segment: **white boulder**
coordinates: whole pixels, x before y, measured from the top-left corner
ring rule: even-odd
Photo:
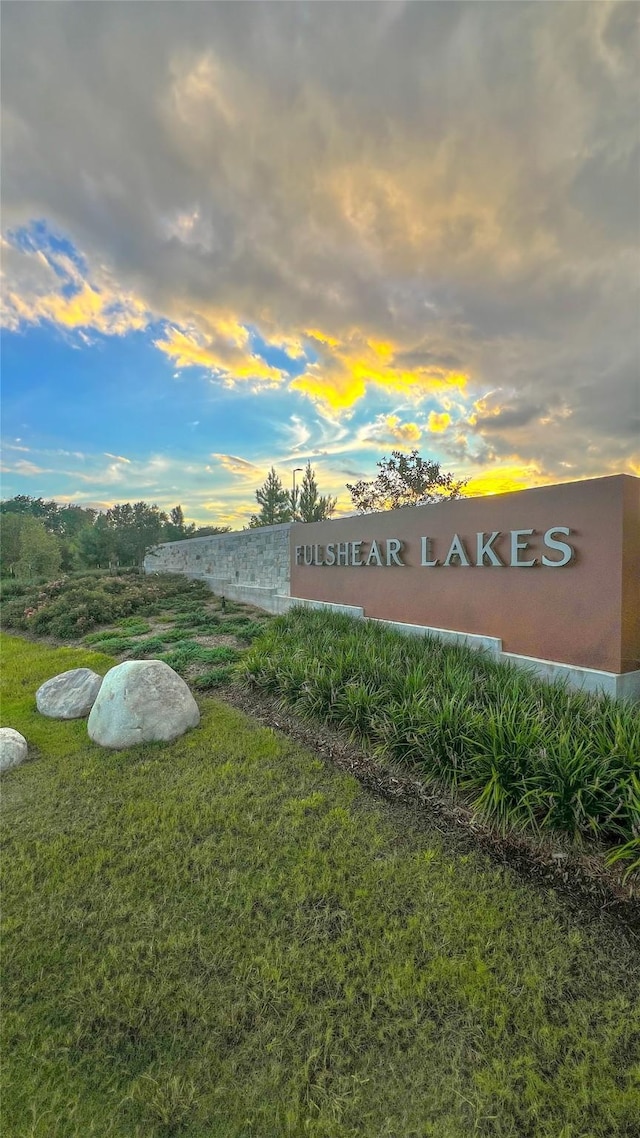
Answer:
[[[106,674],[88,720],[88,731],[91,739],[102,746],[118,749],[145,742],[174,740],[199,723],[200,715],[195,699],[184,680],[164,662],[156,660],[142,661],[127,661],[114,667]]]
[[[102,677],[86,667],[67,671],[57,675],[43,684],[36,693],[37,710],[47,717],[59,719],[71,719],[87,717],[94,703],[102,683]]]
[[[28,749],[26,740],[23,735],[14,729],[7,727],[2,727],[0,730],[0,771],[4,771],[16,766],[23,762],[27,757]]]

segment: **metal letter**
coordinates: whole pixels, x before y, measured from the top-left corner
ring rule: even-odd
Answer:
[[[533,567],[536,563],[536,557],[529,561],[520,561],[518,558],[519,551],[526,549],[529,543],[518,541],[519,537],[532,535],[535,531],[532,529],[521,529],[523,530],[511,531],[511,558],[510,565],[520,567]]]
[[[295,560],[298,566],[301,562],[301,557],[303,548],[302,545],[295,545]]]
[[[421,539],[421,566],[431,567],[439,564],[438,559],[430,561],[428,559],[430,551],[430,540],[428,536],[423,536]]]
[[[326,548],[326,565],[330,566],[335,565],[336,558],[335,555],[335,548],[334,543],[329,543]]]
[[[337,566],[347,566],[349,563],[349,542],[337,543]]]
[[[365,563],[367,566],[371,564],[374,559],[376,565],[381,567],[383,563],[381,557],[378,544],[376,540],[373,539],[370,550]]]
[[[386,562],[389,567],[392,563],[392,562],[400,566],[404,564],[398,556],[398,552],[402,549],[402,542],[397,539],[387,539],[387,558]]]
[[[313,545],[304,545],[304,562],[305,566],[311,566],[313,563]]]
[[[572,560],[574,553],[573,548],[565,542],[559,541],[554,539],[553,535],[559,533],[569,536],[570,530],[568,527],[558,526],[547,530],[544,536],[544,542],[547,547],[563,551],[563,557],[558,560],[552,560],[543,555],[542,558],[542,565],[551,567],[560,567],[566,565]]]
[[[362,541],[355,542],[351,542],[351,564],[354,566],[361,566],[363,563],[360,556]]]
[[[477,533],[477,552],[476,565],[483,566],[485,556],[487,556],[491,565],[504,567],[504,562],[502,562],[492,548],[492,544],[500,534],[500,531],[494,531],[486,542],[484,533]]]
[[[457,555],[460,560],[460,564],[469,568],[470,564],[465,548],[458,534],[455,534],[451,543],[450,549],[444,562],[444,566],[449,566],[451,563],[451,558]]]

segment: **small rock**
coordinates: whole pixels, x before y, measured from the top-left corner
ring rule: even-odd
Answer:
[[[20,764],[27,758],[28,750],[27,742],[23,735],[14,729],[7,727],[2,727],[0,730],[0,771],[4,771],[12,768]]]
[[[100,745],[115,749],[122,749],[135,744],[156,741],[171,742],[199,723],[200,715],[195,699],[185,681],[163,661],[149,660],[145,661],[127,661],[112,668],[105,677],[89,717],[88,730],[90,738]]]
[[[37,710],[47,717],[59,719],[71,719],[87,717],[91,710],[102,684],[102,677],[87,668],[79,668],[64,672],[45,682],[36,693]]]

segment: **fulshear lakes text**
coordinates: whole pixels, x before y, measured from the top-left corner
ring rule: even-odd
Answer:
[[[334,542],[325,545],[295,545],[295,563],[300,566],[373,567],[388,567],[415,564],[428,568],[458,566],[534,567],[539,564],[545,567],[560,567],[568,565],[574,557],[574,548],[557,535],[570,536],[570,528],[562,526],[553,526],[542,535],[542,550],[535,550],[536,531],[531,528],[475,534],[475,544],[465,535],[454,534],[443,561],[437,555],[439,542],[427,536],[420,537],[420,560],[411,556],[413,551],[408,543],[396,538],[383,540]]]

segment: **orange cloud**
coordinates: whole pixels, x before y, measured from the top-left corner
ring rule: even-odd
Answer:
[[[205,342],[203,337],[195,333],[187,333],[175,327],[170,328],[163,339],[154,342],[156,347],[165,353],[178,368],[198,366],[223,374],[225,378],[262,380],[274,383],[283,381],[283,373],[243,348],[248,341],[248,335],[241,325],[231,322],[218,324],[216,339]]]
[[[479,474],[471,476],[464,492],[469,496],[482,496],[505,493],[550,484],[557,481],[541,473],[537,466],[523,466],[511,465],[484,471]]]
[[[219,461],[220,465],[225,469],[232,473],[239,475],[255,475],[260,473],[260,469],[252,463],[237,456],[229,455],[219,453],[215,453],[211,456]]]
[[[25,323],[38,323],[42,320],[48,320],[69,329],[91,328],[106,334],[122,335],[128,332],[143,329],[148,324],[149,314],[142,301],[132,296],[117,295],[106,289],[99,290],[84,282],[78,292],[69,297],[56,293],[36,295],[26,299],[15,292],[9,292],[4,303],[9,317]]]
[[[324,336],[317,341],[323,345],[319,360],[291,383],[293,389],[302,391],[318,402],[334,411],[351,409],[365,395],[368,387],[374,385],[412,397],[454,389],[464,392],[469,381],[466,374],[435,367],[430,368],[418,367],[410,370],[395,363],[397,346],[388,341],[367,340],[356,329],[352,329],[348,337],[339,342]]]
[[[445,431],[451,423],[451,416],[446,412],[440,413],[432,410],[429,415],[428,420],[428,428],[431,433],[440,433]]]
[[[396,441],[402,443],[412,443],[417,441],[421,438],[422,432],[419,426],[413,422],[409,422],[401,423],[398,416],[391,415],[386,418],[386,423],[390,436]]]

